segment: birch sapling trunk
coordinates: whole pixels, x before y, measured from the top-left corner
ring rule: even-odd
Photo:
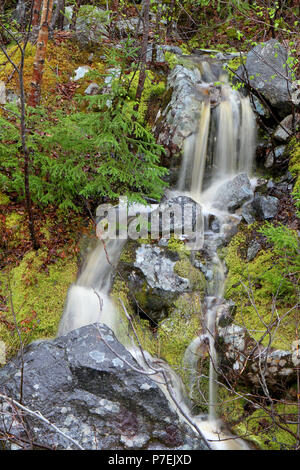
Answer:
[[[34,107],[38,106],[40,102],[41,92],[41,87],[46,53],[49,34],[49,30],[51,21],[53,8],[53,4],[54,0],[43,0],[40,28],[37,42],[37,46],[35,59],[33,69],[33,75],[31,85],[30,93],[28,101],[28,105]]]
[[[32,35],[34,39],[38,36],[40,21],[40,17],[42,0],[34,0],[34,2],[32,12]]]

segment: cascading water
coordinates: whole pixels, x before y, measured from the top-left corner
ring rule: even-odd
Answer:
[[[87,324],[102,322],[111,328],[120,342],[128,349],[145,371],[160,368],[167,377],[170,384],[167,388],[161,372],[151,376],[157,382],[174,408],[188,423],[208,440],[212,449],[248,449],[246,443],[240,439],[233,438],[228,432],[224,432],[216,416],[218,359],[214,343],[215,339],[216,317],[218,306],[224,302],[223,295],[225,275],[224,268],[217,254],[217,246],[216,234],[207,228],[205,235],[204,247],[208,254],[209,265],[213,273],[213,279],[209,282],[203,308],[206,313],[206,332],[200,337],[194,339],[187,349],[184,358],[184,367],[191,371],[190,378],[190,390],[196,385],[198,362],[203,348],[209,348],[210,359],[208,419],[204,416],[193,416],[183,383],[170,366],[160,359],[154,358],[146,351],[141,352],[130,335],[128,328],[109,295],[114,268],[117,263],[125,241],[119,240],[109,240],[104,247],[101,241],[89,256],[77,281],[69,290],[65,309],[60,325],[58,335],[62,335]],[[225,226],[238,222],[238,218],[213,208],[212,204],[216,189],[223,180],[241,171],[251,171],[255,145],[255,123],[249,100],[234,90],[225,82],[220,89],[221,101],[212,111],[208,96],[201,105],[198,132],[185,139],[183,162],[178,183],[178,190],[194,198],[210,214],[214,214],[219,221],[221,233]],[[201,64],[200,69],[203,78],[202,89],[209,89],[207,81],[221,78],[214,75],[207,62]],[[202,190],[206,165],[211,167],[211,183],[206,192]]]
[[[188,191],[197,200],[202,193],[206,165],[211,166],[211,184],[217,180],[229,178],[239,172],[245,172],[250,173],[252,170],[256,139],[256,129],[255,120],[249,98],[243,96],[237,91],[231,88],[222,75],[221,77],[224,81],[220,90],[220,103],[211,112],[210,105],[206,92],[210,88],[208,83],[201,84],[200,91],[205,90],[203,104],[202,102],[198,129],[197,133],[191,135],[185,140],[183,161],[178,182],[178,191]],[[214,129],[211,123],[213,118],[215,122]],[[209,146],[209,141],[213,141],[213,145]],[[217,74],[214,81],[218,80]],[[210,66],[206,63],[206,69]]]
[[[223,181],[241,172],[251,173],[254,159],[256,138],[256,128],[254,114],[251,107],[249,98],[241,95],[230,87],[222,76],[223,83],[220,92],[220,103],[214,110],[215,127],[211,126],[210,119],[211,114],[207,110],[208,105],[206,99],[202,107],[199,123],[198,132],[186,139],[185,151],[179,179],[178,187],[181,191],[185,190],[210,213],[214,213],[211,204],[217,189]],[[201,356],[204,341],[208,339],[210,360],[209,383],[209,421],[217,434],[219,427],[216,414],[217,396],[217,375],[218,360],[215,345],[216,319],[218,306],[224,302],[223,296],[225,279],[225,270],[217,254],[217,242],[215,233],[209,230],[205,234],[205,247],[211,260],[210,264],[214,273],[213,281],[208,286],[204,303],[206,315],[206,334],[192,341],[186,351],[184,359],[184,366],[193,370],[191,376],[190,387],[193,393],[197,371],[197,361]],[[205,192],[202,191],[205,169],[205,165],[210,163],[211,169],[211,180],[210,185]],[[202,78],[212,77],[212,72],[205,61],[205,67],[201,66]],[[228,214],[223,213],[216,214],[221,227],[228,222]],[[209,129],[217,132],[209,137]],[[243,448],[243,443],[239,441],[239,445]],[[209,147],[209,141],[214,143]],[[219,78],[215,76],[215,81]]]

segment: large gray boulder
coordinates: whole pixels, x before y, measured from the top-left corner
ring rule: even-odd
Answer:
[[[158,138],[158,142],[169,148],[174,153],[181,151],[183,147],[183,143],[186,137],[196,132],[200,113],[200,105],[204,98],[197,92],[197,87],[201,82],[201,75],[199,71],[196,67],[189,69],[181,65],[176,65],[168,76],[167,89],[170,96],[170,100],[165,108],[158,114],[157,118],[156,127],[159,132]]]
[[[127,350],[118,342],[109,328],[100,324],[100,333],[96,325],[88,325],[52,341],[36,342],[27,347],[24,354],[24,370],[23,405],[34,411],[38,411],[58,428],[77,442],[85,449],[203,449],[207,448],[203,440],[178,418],[160,389],[149,377],[130,368],[123,359],[136,368],[140,368]],[[37,418],[28,416],[27,421],[33,440],[42,445],[55,449],[76,449],[76,445]],[[19,401],[21,359],[17,357],[0,370],[0,392]],[[11,434],[27,438],[25,431],[14,417],[10,403],[0,398],[0,432],[9,429]],[[110,351],[105,342],[118,354]]]
[[[183,145],[186,138],[197,132],[201,113],[201,106],[203,102],[216,106],[220,98],[220,88],[214,84],[218,76],[216,71],[216,77],[212,71],[214,67],[205,62],[206,67],[202,66],[209,71],[209,83],[207,82],[203,69],[200,73],[200,65],[192,62],[192,60],[185,59],[184,65],[176,65],[171,71],[168,76],[166,94],[162,109],[157,114],[155,126],[155,132],[158,138],[158,142],[164,146],[170,153],[175,155],[180,153],[183,149]]]
[[[257,345],[257,344],[244,327],[232,323],[226,326],[218,328],[217,347],[219,354],[221,369],[227,378],[242,383],[249,383],[260,388],[263,375],[268,386],[272,392],[280,392],[293,382],[296,382],[297,372],[300,363],[299,340],[291,342],[289,350],[266,348]]]
[[[233,212],[242,206],[246,202],[250,200],[253,196],[253,192],[250,181],[248,177],[245,173],[241,173],[232,179],[228,181],[221,185],[216,194],[215,199],[213,206],[221,210],[228,210],[229,212]]]
[[[297,92],[296,88],[292,84],[292,80],[291,73],[287,65],[288,52],[284,46],[274,39],[272,39],[264,43],[259,44],[248,53],[245,66],[247,73],[247,77],[245,77],[243,69],[239,69],[239,73],[245,78],[249,79],[251,86],[257,90],[277,111],[279,115],[283,117],[291,113],[293,96]]]
[[[106,11],[98,7],[87,5],[82,5],[78,13],[75,30],[75,38],[82,47],[92,46],[101,43],[102,40],[108,36],[108,32],[106,27],[108,18]],[[69,30],[71,22],[73,7],[66,7],[64,29]]]

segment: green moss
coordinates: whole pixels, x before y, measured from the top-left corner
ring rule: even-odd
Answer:
[[[9,274],[13,305],[24,344],[27,344],[32,341],[39,338],[47,338],[55,336],[62,313],[68,287],[75,279],[77,268],[77,264],[75,258],[70,258],[60,259],[54,264],[48,266],[47,272],[42,270],[47,258],[47,253],[44,249],[38,252],[30,252],[25,255],[20,264],[11,270]],[[8,273],[2,270],[0,291],[3,299],[7,306],[7,311],[4,316],[5,321],[0,322],[0,337],[7,344],[8,355],[14,354],[19,347],[19,342],[17,333],[14,327],[14,322],[10,304],[8,284]]]
[[[254,228],[252,225],[244,228],[231,241],[227,249],[227,253],[225,257],[226,264],[229,270],[225,286],[225,298],[233,300],[237,306],[237,312],[235,318],[235,323],[246,327],[254,338],[258,340],[266,330],[264,323],[269,323],[275,320],[273,305],[274,296],[277,295],[277,302],[276,307],[278,315],[282,315],[291,308],[291,294],[288,289],[278,296],[282,282],[282,268],[278,258],[271,249],[260,251],[253,261],[249,262],[245,260],[243,255],[247,250],[248,243]],[[295,326],[296,314],[293,310],[281,323],[279,328],[273,331],[275,332],[272,344],[273,348],[286,349],[290,349],[291,342],[295,339]],[[251,290],[253,292],[253,302],[250,301],[247,290],[251,297]],[[262,343],[267,346],[268,341],[267,336]]]
[[[185,255],[183,254],[187,254],[191,253],[187,249],[184,242],[181,240],[173,236],[171,236],[168,242],[168,248],[169,250],[177,253],[181,256]]]
[[[219,387],[218,394],[218,409],[217,414],[227,423],[232,427],[234,426],[242,420],[243,420],[245,414],[244,407],[247,402],[244,398],[239,398],[236,394],[229,392],[225,387]]]
[[[165,82],[161,80],[161,78],[156,77],[153,72],[147,70],[146,75],[143,92],[139,106],[140,121],[143,121],[145,118],[150,100],[154,100],[164,94],[166,87]],[[129,92],[129,97],[133,100],[135,99],[139,78],[139,72],[135,73],[135,75],[133,71],[128,77],[129,81],[132,80]],[[132,107],[136,106],[134,101],[132,103]]]
[[[174,303],[175,306],[170,313],[169,317],[160,323],[157,337],[159,344],[160,355],[164,359],[171,365],[176,367],[181,375],[183,372],[181,368],[183,356],[187,347],[194,338],[200,334],[201,326],[201,317],[202,313],[201,308],[201,297],[198,292],[182,294]]]
[[[123,305],[130,316],[131,316],[135,330],[143,349],[147,351],[154,356],[158,356],[158,343],[151,329],[147,320],[142,320],[139,316],[135,315],[133,309],[129,294],[129,289],[125,282],[118,276],[117,277],[114,282],[111,294],[121,319],[121,325],[119,325],[118,332],[123,339],[129,333],[132,337],[133,332],[128,323],[124,310]],[[121,300],[123,302],[122,306]]]
[[[5,194],[1,192],[0,193],[0,205],[7,205],[11,202],[10,201],[9,197]]]
[[[77,66],[87,63],[89,52],[80,50],[79,46],[74,43],[74,41],[66,40],[57,44],[53,41],[49,41],[45,63],[43,76],[42,97],[42,104],[53,104],[53,94],[57,85],[63,83],[69,82],[70,78]],[[34,58],[35,60],[36,47],[29,42],[26,48],[24,68],[24,83],[26,95],[29,93],[33,70]],[[13,67],[7,60],[4,54],[0,50],[0,63],[4,64],[0,71],[0,80],[6,81],[10,76],[9,88],[19,93],[19,86],[17,74],[13,74]],[[14,45],[8,47],[7,51],[16,63],[20,63],[20,50]],[[60,101],[60,96],[58,96],[56,101]]]
[[[12,229],[17,231],[20,226],[22,219],[23,221],[23,216],[15,212],[13,212],[6,216],[5,223],[7,229]]]
[[[236,75],[235,74],[240,66],[244,64],[246,60],[246,56],[237,56],[230,60],[227,65],[226,68],[228,72],[228,75],[230,82],[235,85],[233,86],[237,89],[241,88],[244,86],[242,82],[237,81]]]
[[[177,65],[181,65],[185,67],[186,68],[194,68],[194,64],[187,58],[183,57],[181,57],[173,53],[169,52],[165,52],[165,58],[168,65],[171,70]]]
[[[112,292],[112,296],[115,302],[124,325],[126,332],[130,331],[120,300],[121,299],[127,311],[133,320],[134,327],[141,343],[142,347],[154,356],[163,358],[180,374],[183,379],[186,379],[186,375],[182,365],[182,360],[186,349],[189,344],[195,337],[199,335],[201,328],[201,296],[195,292],[182,294],[174,303],[170,310],[168,318],[161,322],[156,330],[151,329],[149,322],[134,314],[133,305],[128,286],[117,276],[114,282]],[[147,304],[147,297],[143,300]],[[141,299],[137,298],[139,304]]]
[[[202,272],[194,267],[187,256],[185,256],[175,263],[174,271],[180,276],[186,278],[190,281],[190,285],[192,290],[200,292],[203,296],[205,289],[206,285],[206,281],[204,276]]]
[[[280,428],[264,410],[258,409],[246,419],[234,426],[233,430],[240,435],[246,435],[248,440],[252,441],[255,444],[261,449],[266,450],[290,450],[296,448],[296,439],[287,431]],[[280,422],[292,432],[297,434],[297,424],[290,424],[285,422],[286,420],[297,422],[298,413],[296,404],[279,404],[275,406],[275,412],[281,415],[284,420]]]
[[[129,263],[134,263],[136,258],[135,249],[136,251],[136,243],[134,242],[127,242],[121,253],[120,258],[120,262]]]

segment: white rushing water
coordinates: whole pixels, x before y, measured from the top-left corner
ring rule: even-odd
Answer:
[[[193,416],[189,399],[181,380],[167,363],[139,349],[128,332],[128,328],[109,295],[112,282],[112,277],[125,241],[119,240],[109,240],[104,248],[101,241],[88,257],[76,284],[71,287],[68,293],[65,309],[59,328],[59,336],[82,326],[98,322],[104,323],[113,330],[117,338],[131,353],[143,369],[147,371],[159,368],[164,371],[151,376],[160,386],[171,404],[181,417],[208,440],[211,448],[236,450],[249,449],[243,440],[236,438],[226,431],[216,414],[217,394],[218,359],[215,344],[216,315],[218,307],[224,302],[223,295],[225,276],[224,267],[217,254],[216,234],[208,230],[205,234],[205,247],[209,255],[210,266],[214,274],[213,279],[208,285],[206,296],[203,302],[206,322],[206,329],[200,337],[194,339],[187,349],[184,358],[184,367],[190,370],[190,390],[197,386],[198,363],[204,350],[208,348],[210,357],[208,416]],[[242,96],[225,82],[221,88],[221,100],[218,106],[211,112],[209,100],[202,102],[198,129],[197,133],[188,137],[185,142],[184,155],[178,183],[178,190],[193,197],[207,212],[216,216],[222,229],[227,225],[237,223],[239,218],[216,210],[212,205],[216,190],[225,179],[241,171],[251,173],[255,147],[255,121],[248,97]],[[211,167],[211,185],[203,192],[203,183],[207,164]],[[208,63],[204,63],[200,68],[203,77],[213,80],[213,75]],[[169,378],[170,387],[164,385],[164,374]],[[214,142],[210,150],[212,154],[208,156],[210,139]],[[215,125],[211,126],[212,114],[215,120]]]

